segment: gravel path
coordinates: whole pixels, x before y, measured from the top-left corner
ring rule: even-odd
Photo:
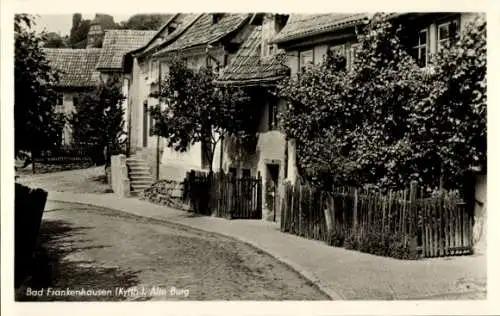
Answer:
[[[240,242],[209,233],[181,228],[161,221],[141,218],[106,209],[67,203],[48,202],[44,219],[41,238],[43,247],[39,253],[38,266],[43,267],[36,271],[31,287],[46,290],[43,297],[17,297],[21,300],[75,300],[79,301],[96,300],[324,300],[329,298],[295,272],[266,254]],[[64,296],[47,295],[48,287],[62,289],[111,290],[112,296],[86,296],[82,295]],[[21,293],[26,293],[26,289],[22,289]]]
[[[62,192],[85,193],[106,193],[110,192],[110,186],[105,181],[104,166],[90,168],[64,171],[41,174],[34,174],[18,173],[19,177],[17,181],[18,182],[33,188],[41,188],[51,192]]]

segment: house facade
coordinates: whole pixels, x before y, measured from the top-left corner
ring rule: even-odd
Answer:
[[[65,49],[47,48],[43,49],[51,66],[60,71],[60,81],[56,88],[59,94],[55,110],[60,113],[64,113],[66,118],[70,118],[75,110],[75,102],[78,94],[91,91],[111,76],[118,76],[122,84],[122,92],[126,99],[122,104],[125,112],[124,123],[127,130],[128,114],[128,100],[130,74],[123,72],[124,56],[126,52],[140,47],[156,34],[156,31],[116,30],[108,30],[104,31],[99,27],[88,33],[88,47],[84,49]],[[62,143],[67,146],[72,145],[72,132],[70,124],[67,122],[63,130]],[[102,48],[94,48],[97,41],[102,41]],[[97,22],[93,26],[100,26]]]
[[[312,66],[321,63],[328,50],[333,50],[343,55],[346,59],[348,69],[352,66],[358,44],[357,35],[359,27],[368,23],[372,14],[331,14],[311,15],[294,14],[287,17],[270,14],[261,15],[254,23],[259,24],[259,31],[255,30],[255,38],[251,36],[234,62],[224,72],[219,79],[219,84],[238,86],[255,86],[263,98],[255,101],[255,106],[261,109],[261,113],[258,131],[258,140],[255,151],[242,156],[232,157],[230,144],[226,144],[223,157],[224,170],[239,175],[260,173],[263,180],[263,219],[273,220],[279,217],[279,199],[275,197],[280,194],[282,181],[289,181],[294,184],[297,179],[296,156],[294,140],[287,140],[277,125],[277,113],[285,109],[286,103],[270,93],[266,93],[268,86],[273,86],[283,73],[279,66],[286,66],[291,77]],[[404,42],[411,54],[423,68],[427,67],[431,55],[437,52],[444,42],[448,41],[454,32],[460,31],[465,25],[475,17],[475,13],[397,13],[390,17],[404,27],[409,35]],[[286,58],[275,60],[280,56],[278,51]],[[268,74],[267,70],[272,70],[278,72]]]
[[[158,32],[147,30],[106,30],[104,36],[101,52],[95,69],[101,74],[101,80],[105,81],[112,76],[116,76],[120,80],[122,87],[122,93],[125,98],[122,104],[124,111],[124,131],[128,133],[128,123],[130,114],[128,103],[131,77],[131,73],[124,71],[125,56],[127,52],[139,48],[148,42]]]
[[[208,161],[203,154],[203,144],[199,142],[191,145],[186,152],[177,152],[172,148],[168,147],[164,139],[153,135],[152,130],[154,123],[149,110],[153,106],[158,104],[157,99],[151,98],[150,94],[158,90],[161,79],[168,74],[169,64],[179,56],[185,60],[189,68],[196,69],[203,67],[210,67],[215,70],[223,68],[230,63],[241,45],[249,35],[253,27],[249,22],[251,14],[223,14],[215,13],[194,15],[190,14],[178,14],[160,31],[155,40],[139,51],[132,54],[132,68],[133,78],[130,92],[131,96],[129,105],[132,112],[131,119],[130,147],[132,152],[149,161],[150,165],[154,165],[156,161],[156,156],[160,151],[160,178],[181,179],[189,169],[206,170],[210,167]],[[214,160],[213,166],[216,170],[219,166]]]
[[[96,69],[96,65],[102,50],[96,48],[82,49],[62,49],[44,48],[43,50],[47,59],[52,67],[58,70],[60,74],[59,83],[56,89],[58,93],[58,98],[56,108],[56,113],[63,113],[67,118],[71,117],[75,109],[75,102],[78,94],[90,91],[96,88],[100,81],[100,74]],[[69,147],[72,143],[72,128],[67,121],[62,132],[62,144]]]
[[[156,151],[157,145],[161,147],[162,157],[165,143],[163,139],[158,139],[152,135],[152,130],[153,122],[148,109],[157,104],[156,100],[149,95],[157,89],[161,73],[160,69],[157,62],[153,62],[152,55],[165,47],[180,36],[199,16],[198,14],[176,14],[171,16],[155,35],[144,45],[126,54],[125,71],[131,74],[128,105],[130,112],[129,120],[130,124],[129,133],[129,141],[130,153],[142,156],[149,162],[151,166],[156,166]],[[164,64],[162,70],[167,71]]]
[[[258,117],[256,130],[257,134],[256,144],[251,144],[252,151],[238,149],[230,136],[218,149],[222,146],[222,167],[224,172],[240,177],[261,175],[263,187],[263,219],[274,220],[279,217],[279,184],[288,177],[290,167],[285,136],[278,128],[278,115],[279,108],[284,106],[284,102],[272,94],[270,88],[274,87],[279,81],[289,75],[289,68],[284,66],[277,53],[277,46],[270,42],[284,26],[288,17],[284,15],[274,14],[257,14],[252,17],[251,23],[254,27],[252,32],[233,60],[220,76],[216,83],[222,86],[243,87],[251,94],[252,102],[251,106],[256,110]],[[216,162],[220,164],[219,158]]]

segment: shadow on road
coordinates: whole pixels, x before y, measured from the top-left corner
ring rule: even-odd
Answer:
[[[115,267],[100,267],[85,258],[80,258],[78,254],[86,250],[109,247],[104,245],[93,245],[86,239],[79,239],[78,235],[83,235],[85,230],[91,229],[91,227],[80,227],[61,220],[44,220],[40,232],[38,247],[35,254],[31,279],[21,288],[16,291],[16,301],[111,301],[124,300],[126,297],[108,296],[91,296],[81,295],[59,296],[47,295],[47,288],[66,290],[105,290],[109,289],[114,292],[115,287],[128,288],[138,284],[137,272],[132,271],[125,271]],[[27,295],[27,288],[35,290],[44,289],[44,295],[40,296]],[[74,258],[69,260],[66,258]]]

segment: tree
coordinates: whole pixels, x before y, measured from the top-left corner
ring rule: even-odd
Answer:
[[[68,46],[67,39],[66,37],[62,37],[58,34],[53,32],[48,32],[50,33],[43,34],[43,47],[48,48],[67,48]]]
[[[394,25],[383,15],[375,15],[371,22],[363,29],[358,37],[360,48],[355,56],[353,66],[349,71],[342,71],[342,62],[330,55],[323,64],[283,83],[280,92],[288,101],[289,107],[284,116],[283,124],[286,134],[297,140],[297,160],[302,173],[307,179],[321,185],[365,185],[370,184],[383,188],[404,187],[414,180],[430,190],[443,185],[452,188],[460,187],[460,180],[453,175],[462,175],[473,162],[481,162],[485,156],[485,45],[484,28],[473,27],[455,47],[442,51],[436,60],[434,69],[435,75],[430,76],[418,67],[400,40],[400,27]]]
[[[14,101],[15,147],[16,158],[23,152],[35,152],[40,150],[52,148],[58,145],[61,140],[62,128],[64,124],[62,116],[55,114],[55,107],[57,96],[55,89],[59,79],[59,75],[57,71],[51,68],[47,59],[41,48],[42,37],[29,29],[33,24],[33,17],[25,14],[17,14],[14,21],[15,41],[15,96]]]
[[[77,143],[90,143],[96,146],[98,152],[102,153],[106,147],[111,151],[118,150],[124,143],[123,137],[124,133],[123,129],[124,125],[124,111],[122,107],[122,103],[125,99],[121,92],[120,84],[119,78],[111,77],[106,82],[102,82],[94,91],[89,92],[78,95],[75,101],[75,112],[70,120],[73,130],[73,140]]]
[[[177,59],[169,66],[169,74],[162,84],[162,89],[159,95],[152,95],[159,98],[164,107],[158,105],[151,109],[155,124],[154,133],[167,139],[168,145],[178,151],[184,152],[193,144],[200,142],[207,146],[202,146],[204,158],[206,158],[211,172],[216,145],[226,136],[238,133],[242,136],[252,129],[247,122],[253,120],[249,106],[250,96],[242,89],[225,89],[217,88],[214,83],[214,74],[212,70],[203,68],[198,71],[188,69],[183,61]]]
[[[448,43],[435,57],[432,63],[434,72],[431,77],[432,86],[429,94],[420,103],[411,121],[412,125],[420,127],[419,135],[415,134],[413,140],[418,146],[419,151],[426,165],[442,169],[441,186],[453,186],[464,183],[464,179],[472,167],[486,168],[486,87],[486,22],[483,15],[467,25],[464,30]]]
[[[158,30],[165,22],[167,18],[172,15],[164,14],[137,14],[130,17],[127,21],[123,23],[121,27],[125,29],[140,30]]]

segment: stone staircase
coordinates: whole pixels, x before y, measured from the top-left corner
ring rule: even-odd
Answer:
[[[128,174],[130,182],[130,192],[132,196],[136,196],[141,193],[146,189],[150,187],[154,182],[153,176],[152,176],[150,168],[147,163],[136,156],[130,156],[127,160]]]

